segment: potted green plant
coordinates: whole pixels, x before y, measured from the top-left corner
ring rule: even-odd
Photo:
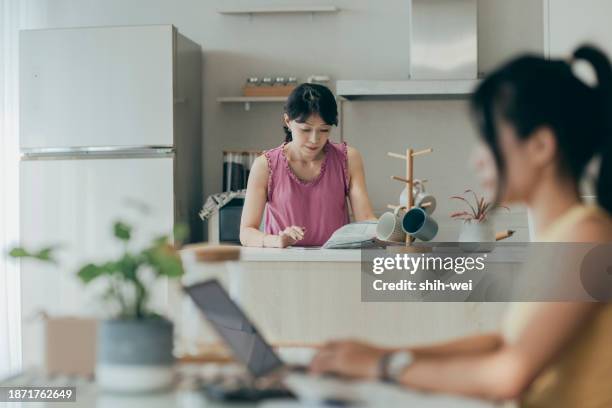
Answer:
[[[113,234],[123,245],[123,250],[119,257],[102,263],[89,263],[79,269],[77,275],[81,282],[88,284],[105,280],[105,290],[102,297],[115,311],[112,317],[98,324],[97,342],[96,379],[100,388],[112,391],[137,392],[158,390],[170,387],[174,380],[173,333],[173,324],[149,307],[151,281],[166,278],[176,279],[181,277],[184,272],[180,256],[174,247],[187,236],[186,226],[178,226],[174,232],[174,241],[167,235],[154,238],[145,248],[133,251],[129,244],[132,237],[133,228],[125,222],[118,221],[113,224]],[[30,258],[54,263],[53,253],[56,248],[52,247],[33,252],[20,247],[11,250],[9,254],[17,258]]]
[[[479,197],[477,193],[471,189],[466,189],[462,195],[451,196],[451,199],[459,200],[465,203],[468,209],[451,213],[451,218],[456,219],[463,220],[463,224],[459,236],[460,247],[466,250],[491,250],[493,245],[480,245],[477,243],[490,243],[495,242],[495,232],[493,223],[490,219],[489,215],[494,206],[482,196]],[[465,195],[470,195],[474,200],[473,204]],[[503,208],[509,210],[507,207],[501,206]]]

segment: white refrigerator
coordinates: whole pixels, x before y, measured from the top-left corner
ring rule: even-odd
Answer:
[[[22,262],[21,269],[24,364],[41,362],[40,325],[28,321],[39,310],[52,314],[96,315],[99,306],[74,277],[76,271],[85,261],[100,260],[119,253],[122,248],[112,236],[112,222],[119,219],[134,223],[135,246],[147,242],[157,235],[170,232],[177,221],[190,224],[190,242],[201,241],[203,229],[197,213],[202,204],[201,48],[170,25],[153,25],[35,30],[25,30],[20,33],[20,223],[22,245],[35,248],[60,243],[59,268],[28,261]],[[131,203],[145,203],[152,210],[149,215],[142,214]]]

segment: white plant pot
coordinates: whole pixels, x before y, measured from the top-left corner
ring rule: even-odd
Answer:
[[[493,249],[495,240],[495,233],[493,223],[488,220],[481,222],[465,222],[462,226],[459,237],[459,247],[465,251],[470,252],[488,252]]]
[[[101,322],[98,328],[98,343],[96,373],[96,378],[99,388],[105,391],[135,393],[157,391],[168,389],[172,386],[174,381],[173,326],[171,322],[163,319],[151,319],[149,320],[109,320]]]

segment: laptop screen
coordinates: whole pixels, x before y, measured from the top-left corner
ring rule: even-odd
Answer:
[[[283,366],[282,362],[271,347],[263,338],[254,326],[217,280],[210,280],[184,288],[217,332],[229,347],[237,360],[245,365],[251,374],[256,377],[268,374],[272,371]]]

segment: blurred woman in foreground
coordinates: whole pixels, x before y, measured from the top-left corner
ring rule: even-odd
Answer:
[[[612,70],[608,58],[597,49],[585,46],[575,50],[572,61],[549,60],[529,55],[516,59],[490,74],[478,88],[471,101],[485,149],[478,168],[485,187],[494,188],[501,203],[526,203],[534,217],[537,241],[558,242],[612,242]],[[612,407],[612,305],[605,303],[515,303],[509,310],[505,328],[498,333],[456,340],[445,344],[392,350],[352,341],[330,342],[322,349],[312,362],[311,368],[314,373],[334,373],[350,377],[387,380],[412,389],[459,394],[495,400],[519,399],[523,407]],[[578,185],[589,162],[598,155],[601,161],[597,185],[598,206],[586,206],[581,201]],[[598,82],[591,86],[579,79],[572,70],[578,61],[591,64]]]

